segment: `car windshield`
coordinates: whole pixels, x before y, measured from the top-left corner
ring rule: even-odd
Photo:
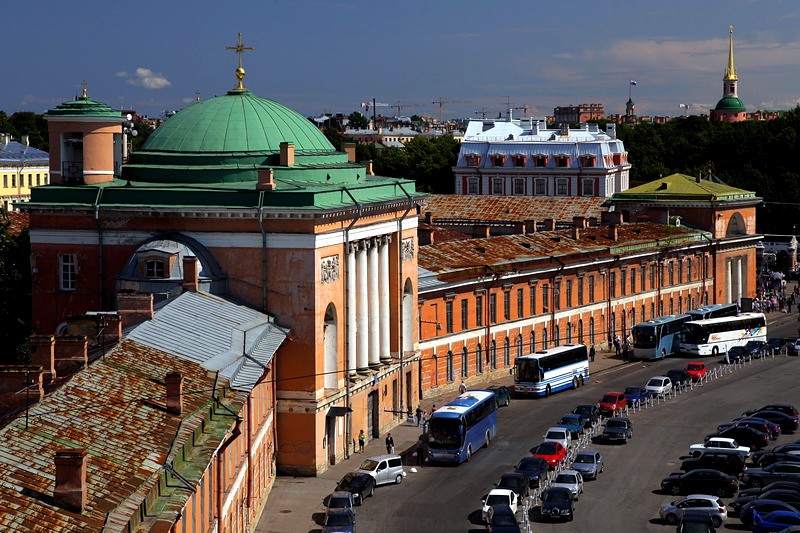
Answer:
[[[607,423],[607,427],[618,428],[623,428],[627,427],[627,423],[625,421],[617,419],[609,419]]]
[[[594,464],[595,462],[595,456],[592,454],[578,454],[575,459],[574,463],[589,464]]]
[[[551,455],[556,453],[556,443],[552,442],[544,442],[537,447],[536,452],[538,454],[547,455]]]
[[[514,516],[509,515],[505,514],[495,514],[492,518],[492,525],[496,527],[499,526],[517,526],[519,525]]]
[[[544,459],[532,457],[521,460],[516,469],[523,470],[539,470],[543,469]]]
[[[627,395],[635,395],[639,393],[640,391],[641,390],[637,387],[630,387],[626,388],[624,393]]]
[[[708,523],[702,522],[684,522],[679,526],[678,531],[681,533],[708,533],[712,531],[709,527]]]
[[[500,481],[499,485],[506,487],[518,487],[522,485],[523,477],[515,476],[503,476]]]
[[[648,386],[651,386],[658,387],[662,386],[664,381],[663,378],[651,378],[648,382]]]
[[[362,470],[372,471],[375,470],[378,465],[378,462],[372,459],[365,459],[367,460],[363,461],[359,468]]]
[[[350,503],[350,499],[345,497],[331,497],[329,500],[328,507],[333,508],[347,508],[351,507]]]
[[[577,479],[576,475],[567,473],[561,473],[555,478],[555,483],[573,484],[577,483]]]
[[[486,500],[486,506],[503,505],[510,505],[510,499],[508,495],[502,494],[490,494]]]
[[[553,430],[554,431],[548,431],[546,438],[551,439],[564,439],[565,437],[565,433],[566,432]]]
[[[560,422],[561,424],[570,425],[577,424],[578,422],[578,418],[573,416],[565,416],[563,417],[562,417]]]
[[[615,403],[618,397],[610,395],[606,395],[602,397],[601,402],[602,403]]]
[[[545,502],[553,503],[566,502],[570,501],[571,497],[568,491],[551,490],[546,492],[546,494],[543,500]]]
[[[689,364],[687,367],[688,370],[696,371],[698,370],[702,370],[702,368],[703,368],[701,364]]]
[[[330,514],[326,516],[325,523],[326,526],[346,526],[352,523],[350,516],[346,513],[336,513],[334,514]]]

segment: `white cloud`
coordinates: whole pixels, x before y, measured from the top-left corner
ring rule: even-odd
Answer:
[[[149,69],[140,67],[136,69],[134,78],[127,71],[118,72],[116,76],[126,78],[126,83],[133,85],[155,90],[165,88],[171,86],[171,82],[162,74],[156,73]]]

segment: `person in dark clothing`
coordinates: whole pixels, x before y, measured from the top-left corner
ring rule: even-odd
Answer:
[[[394,452],[394,441],[392,436],[389,432],[385,440],[386,449],[388,454],[393,454]]]
[[[589,356],[590,362],[594,362],[596,353],[595,346],[593,345],[592,344],[589,350]]]
[[[419,427],[421,423],[422,415],[423,410],[422,409],[420,405],[418,405],[415,412],[416,416],[417,427]]]

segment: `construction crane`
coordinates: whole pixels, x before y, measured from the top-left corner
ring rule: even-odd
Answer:
[[[685,103],[687,104],[681,103],[683,104],[679,104],[679,108],[680,107],[684,109],[684,116],[687,116],[688,112],[691,107],[693,107],[692,104]]]
[[[488,110],[484,107],[479,110],[473,112],[476,114],[480,114],[482,119],[485,119],[487,114],[489,113],[489,110]]]
[[[421,104],[412,103],[408,103],[404,104],[399,101],[395,104],[391,105],[388,106],[396,110],[398,116],[401,115],[401,110],[404,108],[415,107],[419,107],[420,105]]]
[[[534,110],[534,112],[537,108],[538,107],[534,106],[525,103],[521,105],[523,106],[512,108],[515,110],[522,110],[523,112],[523,116],[528,116],[529,112],[529,111]]]
[[[387,103],[377,102],[373,97],[372,101],[367,100],[359,105],[364,109],[366,114],[370,114],[369,113],[370,108],[374,108],[379,107],[392,107]]]
[[[468,103],[467,101],[461,100],[447,100],[440,98],[437,100],[431,101],[432,104],[438,104],[439,108],[439,122],[441,123],[443,120],[443,105],[446,103]]]

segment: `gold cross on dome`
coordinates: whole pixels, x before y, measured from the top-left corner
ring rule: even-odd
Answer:
[[[242,65],[242,57],[243,51],[251,51],[255,49],[252,47],[245,47],[242,42],[241,33],[238,33],[237,46],[226,46],[226,50],[235,50],[238,56],[238,67],[236,70],[236,75],[238,83],[235,89],[238,90],[244,90],[243,79],[245,75],[245,71]]]

